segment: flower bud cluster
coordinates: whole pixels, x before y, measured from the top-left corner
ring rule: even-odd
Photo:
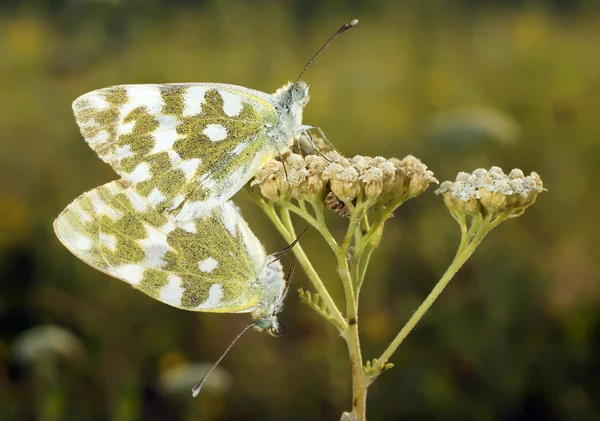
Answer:
[[[542,180],[538,174],[533,171],[528,177],[519,169],[513,169],[508,175],[503,173],[502,168],[492,166],[489,170],[477,169],[471,173],[460,172],[454,182],[444,181],[434,193],[442,195],[447,206],[451,211],[471,215],[479,213],[486,213],[519,212],[532,205],[540,192],[544,191]]]
[[[294,153],[285,154],[282,161],[274,159],[268,162],[256,175],[251,185],[258,185],[263,196],[275,202],[292,198],[299,200],[325,200],[327,207],[341,213],[346,211],[345,204],[355,204],[357,200],[367,201],[373,206],[386,204],[392,201],[398,202],[416,196],[426,190],[431,182],[437,182],[433,175],[421,161],[414,157],[409,156],[401,160],[394,158],[356,156],[350,159],[344,157],[335,151],[330,151],[322,155],[302,155]]]

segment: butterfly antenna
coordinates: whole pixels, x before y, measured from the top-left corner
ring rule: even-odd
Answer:
[[[268,264],[271,264],[279,260],[287,255],[299,241],[304,234],[308,229],[308,225],[294,241],[283,249],[273,254],[274,260],[273,260]]]
[[[298,262],[296,259],[293,259],[289,270],[285,278],[286,285],[285,290],[280,301],[283,302],[288,294],[292,279],[293,279],[296,271],[297,270]]]
[[[199,394],[205,382],[209,376],[226,355],[241,336],[249,329],[256,324],[253,322],[244,328],[235,338],[228,346],[220,357],[203,376],[199,382],[192,389],[192,396],[196,398]]]
[[[309,61],[305,66],[301,72],[298,78],[297,82],[299,82],[302,77],[304,73],[307,69],[322,52],[328,47],[330,43],[340,35],[353,27],[358,24],[358,19],[353,19],[350,23],[346,24],[339,29],[334,35],[329,38],[326,42]]]

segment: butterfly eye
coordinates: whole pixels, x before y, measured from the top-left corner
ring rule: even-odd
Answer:
[[[296,101],[298,101],[304,99],[305,95],[305,90],[301,87],[297,85],[295,85],[292,91],[292,98]]]
[[[268,332],[271,336],[278,337],[282,336],[285,332],[285,326],[283,323],[279,322],[277,327],[274,325],[268,328]]]

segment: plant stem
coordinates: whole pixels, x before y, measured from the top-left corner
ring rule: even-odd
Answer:
[[[336,254],[339,274],[344,288],[346,303],[346,314],[348,326],[342,335],[346,342],[349,354],[351,368],[353,391],[353,396],[352,417],[356,420],[366,420],[367,380],[363,366],[363,361],[362,357],[358,327],[358,302],[355,296],[354,291],[356,279],[353,279],[348,260],[348,251],[356,229],[360,229],[360,224],[363,217],[363,212],[365,208],[359,204],[351,215],[349,227],[338,253]]]
[[[312,217],[305,207],[301,208],[289,202],[285,202],[280,205],[288,210],[293,212],[304,219],[317,229],[327,242],[334,253],[338,253],[339,246],[326,225],[322,210],[317,205],[313,204],[312,205],[316,215],[316,219]]]
[[[482,220],[475,234],[470,237],[470,241],[463,239],[456,255],[452,263],[430,293],[403,327],[390,344],[377,360],[376,364],[373,365],[371,372],[373,373],[368,380],[368,384],[372,383],[384,370],[385,365],[392,355],[429,309],[445,288],[453,277],[472,254],[488,232],[499,223],[495,221],[491,224],[489,219]]]
[[[336,305],[316,271],[312,265],[300,244],[296,244],[293,251],[300,265],[301,265],[315,289],[325,304],[332,318],[335,325],[341,333],[348,327],[346,321]],[[290,219],[289,222],[290,226],[286,227],[276,212],[273,204],[268,205],[260,200],[254,200],[264,211],[280,233],[289,244],[295,240],[296,236]]]

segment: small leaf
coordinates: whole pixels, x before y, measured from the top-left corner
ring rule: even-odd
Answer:
[[[315,293],[313,296],[313,300],[312,301],[314,305],[318,306],[319,304],[320,297],[319,295]]]

